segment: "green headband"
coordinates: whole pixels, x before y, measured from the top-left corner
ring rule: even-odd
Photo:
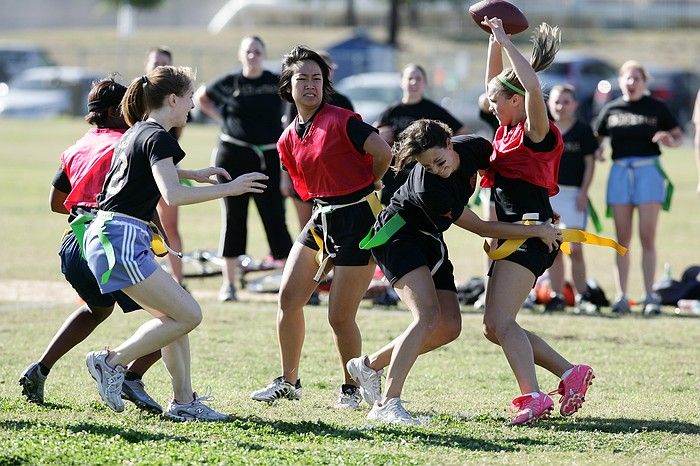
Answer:
[[[522,89],[516,86],[508,81],[499,74],[497,78],[501,83],[514,92],[523,96],[525,96],[525,91]]]

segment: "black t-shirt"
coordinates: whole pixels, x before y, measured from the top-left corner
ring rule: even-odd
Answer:
[[[394,134],[395,138],[407,127],[413,122],[419,119],[431,119],[440,121],[446,124],[455,132],[462,127],[462,123],[458,120],[444,108],[428,99],[424,99],[414,104],[407,104],[399,103],[391,106],[384,111],[379,117],[378,127],[386,126],[390,126]]]
[[[596,139],[590,126],[580,121],[576,121],[563,136],[564,148],[560,163],[558,178],[558,185],[581,187],[585,170],[585,156],[592,156],[599,146],[597,139]]]
[[[273,143],[277,141],[283,130],[281,122],[282,112],[282,101],[278,94],[278,88],[279,76],[268,71],[264,71],[258,79],[248,79],[240,73],[230,73],[223,76],[206,86],[206,94],[221,111],[224,122],[221,131],[232,137],[254,144],[262,144]]]
[[[488,168],[492,149],[491,143],[482,137],[466,135],[452,137],[453,146],[460,159],[460,167],[447,178],[428,173],[422,165],[417,163],[410,172],[406,181],[393,195],[389,204],[381,213],[378,219],[379,224],[385,224],[394,214],[399,213],[408,224],[404,228],[438,233],[447,230],[451,224],[461,216],[469,199],[475,188],[477,170]]]
[[[494,190],[492,188],[492,195],[495,202],[495,208],[498,220],[511,223],[521,221],[524,214],[529,213],[538,213],[540,222],[554,217],[550,202],[547,188],[538,186],[521,179],[506,178],[499,174],[496,174]],[[553,132],[549,131],[542,141],[535,143],[528,137],[524,135],[524,144],[533,151],[545,152],[550,151],[556,146],[556,140]]]
[[[652,142],[653,135],[659,131],[667,131],[678,127],[677,121],[664,103],[649,96],[644,96],[636,101],[626,101],[621,97],[607,104],[601,111],[594,125],[596,133],[600,136],[610,136],[613,160],[630,156],[645,157],[657,156],[661,153],[658,144]]]
[[[177,164],[184,158],[185,154],[175,139],[158,124],[150,121],[138,122],[128,130],[124,134],[115,148],[111,166],[106,178],[103,190],[98,197],[98,203],[101,210],[112,211],[126,214],[147,221],[151,220],[161,195],[152,173],[152,165],[163,159],[173,158],[173,163]]]
[[[347,109],[347,110],[354,111],[354,108],[350,100],[345,96],[341,94],[336,91],[334,91],[328,103],[335,106]],[[297,109],[295,104],[287,102],[284,103],[286,109],[283,119],[284,126],[288,126],[295,119],[297,115]]]

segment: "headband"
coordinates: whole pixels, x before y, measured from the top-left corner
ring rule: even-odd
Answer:
[[[504,85],[511,90],[516,93],[523,96],[525,95],[525,91],[511,83],[499,74],[498,76],[497,74],[497,79]]]

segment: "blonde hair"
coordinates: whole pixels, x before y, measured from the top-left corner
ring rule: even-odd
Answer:
[[[640,72],[645,82],[648,82],[649,78],[649,74],[644,66],[639,62],[635,60],[629,60],[624,63],[621,66],[618,73],[618,76],[622,76],[624,73],[636,70]]]

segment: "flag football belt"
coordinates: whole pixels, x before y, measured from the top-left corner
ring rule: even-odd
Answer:
[[[233,137],[229,135],[221,133],[219,137],[221,141],[225,142],[242,147],[250,148],[258,157],[260,161],[260,170],[266,170],[266,163],[265,159],[264,152],[268,150],[276,149],[276,143],[260,144],[256,145]]]
[[[148,227],[152,233],[150,247],[153,253],[158,257],[162,257],[170,253],[175,255],[181,258],[183,253],[172,250],[164,241],[164,236],[160,231],[156,224],[152,222],[146,222],[140,219],[124,214],[114,212],[102,211],[97,211],[97,213],[81,213],[70,223],[70,227],[73,232],[80,247],[82,257],[85,258],[84,241],[84,236],[89,224],[94,221],[98,232],[98,238],[104,250],[108,263],[108,269],[104,272],[100,278],[100,282],[104,285],[108,280],[114,267],[116,260],[113,246],[104,232],[105,225],[114,218],[125,218],[139,221]]]
[[[665,211],[670,211],[671,203],[675,187],[674,186],[667,174],[663,169],[660,163],[659,157],[652,157],[651,159],[628,161],[624,159],[613,161],[614,164],[620,167],[627,169],[628,178],[632,178],[634,176],[633,171],[634,169],[646,166],[655,165],[663,179],[665,184],[665,196],[662,205],[662,209]],[[605,217],[612,218],[612,208],[608,204]]]
[[[360,249],[368,250],[385,244],[398,231],[406,224],[405,219],[397,212],[374,234],[371,229],[366,236],[359,242]],[[432,268],[430,272],[433,276],[443,263],[446,256],[444,244],[436,234],[421,230],[417,231],[435,240],[439,243],[441,252],[441,257]]]
[[[618,254],[624,256],[628,249],[618,244],[617,242],[609,238],[599,236],[583,230],[568,228],[563,228],[562,233],[563,241],[560,247],[561,251],[568,255],[571,253],[570,243],[574,242],[579,243],[610,247],[616,250]],[[489,258],[493,260],[499,260],[507,257],[518,249],[528,238],[521,239],[512,239],[506,240],[493,251],[491,248],[486,240],[483,247]],[[542,224],[543,222],[532,220],[524,220],[516,223],[527,225],[535,225]]]
[[[314,277],[315,282],[319,282],[327,265],[329,260],[335,257],[336,253],[327,251],[325,246],[327,242],[328,222],[328,216],[333,212],[340,209],[365,202],[368,203],[375,219],[381,211],[382,207],[376,192],[373,191],[366,196],[356,201],[345,204],[337,204],[331,205],[318,200],[314,200],[314,211],[312,217],[312,222],[309,228],[311,234],[319,249],[316,257],[316,261],[319,265],[319,269]],[[323,233],[323,239],[318,235],[314,228],[313,221],[320,215]]]

